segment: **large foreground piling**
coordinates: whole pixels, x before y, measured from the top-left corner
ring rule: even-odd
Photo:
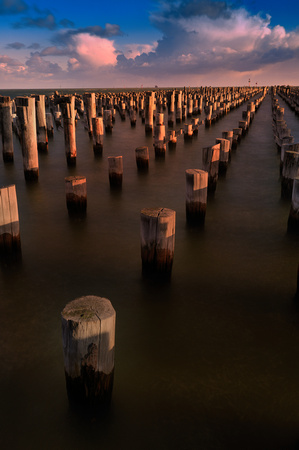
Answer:
[[[64,364],[67,394],[71,406],[80,408],[82,407],[94,413],[107,409],[111,401],[114,375],[115,328],[116,313],[110,301],[105,298],[89,295],[74,300],[67,304],[61,314]]]
[[[143,146],[135,149],[136,158],[136,162],[138,170],[144,171],[148,170],[149,166],[149,153],[148,148],[149,147]]]
[[[169,277],[171,273],[173,263],[175,240],[175,222],[176,214],[173,210],[165,208],[146,208],[141,211],[141,247],[142,271],[144,275],[159,275]]]
[[[48,149],[48,142],[47,127],[46,118],[45,99],[45,95],[35,95],[36,117],[37,140],[38,150],[45,151],[49,150]]]
[[[20,239],[19,220],[17,199],[15,185],[0,188],[0,259],[3,260],[13,258],[20,253],[21,246]]]
[[[86,177],[82,176],[70,176],[65,178],[65,182],[66,200],[67,208],[70,215],[75,214],[86,214],[87,202]]]
[[[93,146],[94,154],[97,155],[101,155],[103,150],[103,139],[104,131],[103,118],[101,117],[93,117],[92,120],[93,140]]]
[[[38,151],[37,144],[36,122],[35,105],[35,98],[31,97],[16,97],[15,101],[17,106],[17,114],[20,125],[23,160],[23,164],[25,179],[29,181],[38,179],[39,173]]]
[[[12,102],[10,97],[4,96],[6,97],[0,96],[0,131],[2,135],[2,142],[3,162],[9,162],[13,161],[14,156],[13,147],[13,140],[12,117]]]
[[[205,221],[207,202],[208,178],[208,172],[202,170],[196,169],[187,169],[185,173],[186,173],[186,218],[188,223],[202,225]]]
[[[108,158],[109,180],[111,189],[112,188],[119,188],[122,186],[123,174],[123,160],[122,156],[117,156],[115,157],[108,157]]]
[[[62,111],[64,128],[65,146],[66,157],[68,165],[75,165],[76,163],[77,152],[76,143],[75,117],[76,116],[75,105],[75,96],[63,96],[61,102],[61,107]]]
[[[291,204],[288,220],[288,224],[287,225],[288,231],[295,232],[299,233],[299,177],[296,177],[293,181],[292,199]]]

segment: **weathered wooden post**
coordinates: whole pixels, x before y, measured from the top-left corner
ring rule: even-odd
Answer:
[[[176,123],[181,123],[182,119],[182,92],[180,91],[178,91],[176,101]]]
[[[293,189],[293,180],[299,176],[299,153],[292,151],[286,151],[284,156],[282,172],[281,185],[281,198],[291,198],[292,193]]]
[[[65,178],[66,202],[68,211],[70,215],[74,214],[75,215],[85,215],[87,206],[87,198],[86,181],[86,177],[82,176],[70,176]]]
[[[186,214],[187,222],[191,224],[196,224],[200,225],[204,224],[205,220],[207,203],[208,179],[208,172],[202,170],[196,169],[187,169],[185,173],[186,173]]]
[[[123,174],[123,160],[122,156],[118,156],[114,157],[108,157],[108,161],[109,177],[110,187],[113,188],[115,187],[118,188],[122,186]]]
[[[142,269],[143,274],[147,275],[148,274],[170,276],[173,263],[175,240],[175,220],[176,214],[173,210],[165,208],[146,208],[141,211],[141,247]]]
[[[35,100],[36,114],[36,122],[37,136],[37,140],[38,150],[45,151],[49,150],[48,149],[48,140],[46,120],[45,97],[45,95],[34,95]]]
[[[135,149],[136,158],[136,162],[138,170],[142,170],[144,171],[148,170],[149,166],[149,154],[148,147],[144,146],[143,146]]]
[[[112,133],[113,127],[112,118],[112,114],[111,110],[104,110],[104,125],[106,133]]]
[[[86,117],[87,125],[89,136],[93,136],[93,125],[92,121],[96,116],[96,110],[95,93],[84,93],[83,96],[84,104],[86,113]]]
[[[242,128],[234,128],[233,131],[232,148],[232,149],[236,149],[237,146],[241,139],[242,135]]]
[[[222,174],[226,173],[228,167],[230,156],[230,142],[228,139],[216,138],[216,144],[220,144],[220,148],[219,167],[219,173],[223,173]]]
[[[227,130],[222,132],[222,138],[225,139],[229,140],[230,142],[230,150],[232,149],[233,137],[233,130],[228,130],[227,132]]]
[[[52,115],[51,113],[46,113],[46,121],[47,133],[48,137],[52,137],[54,134],[53,120]]]
[[[153,133],[153,123],[154,111],[154,107],[155,93],[153,92],[146,96],[145,109],[145,131],[146,135],[149,135]]]
[[[0,252],[1,260],[5,260],[19,254],[21,248],[19,224],[19,220],[17,199],[15,185],[0,188]]]
[[[32,97],[16,97],[17,113],[19,120],[21,132],[21,138],[23,159],[23,163],[25,179],[29,181],[37,180],[39,175],[38,151],[37,146],[36,121],[35,110],[35,99]]]
[[[92,413],[104,411],[108,408],[111,401],[113,387],[114,373],[115,335],[115,329],[116,313],[110,301],[105,298],[90,295],[78,298],[68,303],[61,313],[63,351],[66,386],[69,402],[72,407],[83,407]]]
[[[209,174],[208,179],[208,192],[214,193],[216,189],[218,178],[219,167],[220,147],[219,143],[215,145],[203,148],[202,155],[203,164],[204,168]]]
[[[193,136],[193,128],[192,124],[184,124],[184,139],[185,141],[189,141],[192,140]]]
[[[168,143],[169,149],[174,149],[176,147],[177,139],[176,132],[173,130],[169,130],[168,133]]]
[[[156,118],[156,124],[154,128],[154,144],[155,156],[158,157],[165,156],[166,148],[165,130],[164,119],[164,114],[157,113]]]
[[[299,232],[299,177],[295,177],[293,181],[292,199],[291,204],[288,220],[287,227],[288,231],[293,232]]]
[[[64,127],[65,147],[66,157],[68,165],[76,165],[77,150],[76,145],[76,141],[75,118],[76,114],[75,107],[75,96],[65,96],[61,98],[61,106],[63,118]]]
[[[168,115],[168,126],[172,127],[174,126],[175,118],[175,91],[172,91],[170,98],[169,112]]]
[[[3,162],[9,162],[13,161],[14,157],[13,143],[12,112],[12,102],[10,97],[5,96],[0,96],[0,131],[2,135],[2,146]]]
[[[103,146],[103,134],[104,136],[103,118],[101,117],[93,117],[92,119],[93,139],[93,146],[94,154],[96,155],[100,155],[102,154]]]
[[[198,135],[199,127],[199,118],[192,118],[191,123],[192,125],[193,135]]]

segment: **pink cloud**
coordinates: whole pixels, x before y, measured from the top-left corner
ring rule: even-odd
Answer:
[[[116,52],[114,45],[114,41],[109,40],[105,38],[90,35],[90,34],[83,33],[73,36],[73,41],[75,48],[75,52],[77,56],[77,60],[82,63],[90,65],[94,67],[99,67],[109,65],[116,65],[117,61],[117,57]]]

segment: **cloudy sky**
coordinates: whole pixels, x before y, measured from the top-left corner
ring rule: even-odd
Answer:
[[[283,84],[299,85],[299,0],[288,0],[278,2],[267,0],[235,0],[231,2],[212,0],[143,0],[138,2],[131,0],[96,1],[62,0],[32,2],[28,0],[0,0],[0,88],[83,88],[173,86],[193,86],[210,85],[214,86],[247,85],[250,78],[252,84],[264,85]]]

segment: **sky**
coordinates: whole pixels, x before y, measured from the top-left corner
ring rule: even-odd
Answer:
[[[142,0],[138,2],[131,0],[96,1],[62,0],[32,2],[28,0],[0,0],[0,89],[29,88],[104,88],[208,86],[232,86],[299,85],[299,0],[287,0],[279,2],[267,0],[237,0],[230,2],[219,0]]]

